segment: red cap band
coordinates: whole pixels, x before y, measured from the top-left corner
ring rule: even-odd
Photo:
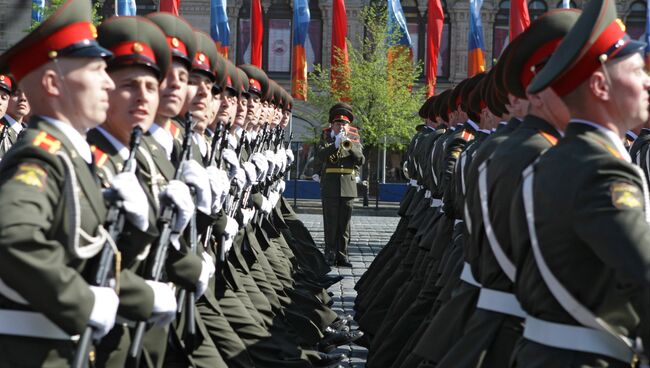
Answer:
[[[172,51],[173,52],[177,52],[181,54],[185,57],[188,57],[188,53],[186,45],[178,38],[176,37],[167,36],[166,38],[169,46]]]
[[[253,78],[249,78],[249,89],[251,89],[259,93],[261,93],[262,90],[260,82]]]
[[[111,48],[115,58],[122,56],[135,55],[141,55],[146,57],[150,59],[155,63],[156,59],[155,55],[153,51],[147,44],[137,41],[129,41],[117,45]]]
[[[5,85],[7,86],[9,90],[13,90],[13,88],[12,81],[10,77],[6,75],[0,75],[0,83]]]
[[[209,72],[211,72],[211,68],[210,61],[206,54],[205,54],[201,52],[196,52],[192,65],[193,68],[205,70]]]
[[[341,120],[346,121],[348,123],[350,123],[350,119],[347,116],[343,115],[337,115],[339,116],[335,116],[332,120],[333,122]]]
[[[521,71],[520,80],[524,89],[524,91],[531,81],[541,68],[537,68],[535,67],[552,55],[555,50],[563,38],[560,37],[547,42],[537,49],[525,62]]]
[[[92,23],[83,21],[71,24],[61,28],[47,37],[38,41],[29,47],[29,57],[15,57],[8,62],[9,69],[17,82],[30,72],[58,56],[58,51],[72,45],[76,44],[85,40],[94,40],[97,36],[97,32],[95,27]]]
[[[602,65],[599,59],[600,56],[604,54],[614,45],[626,36],[622,23],[618,18],[604,30],[593,44],[580,58],[571,69],[565,72],[565,74],[552,84],[552,87],[558,95],[563,96],[571,92]],[[622,45],[607,57],[609,58],[613,57],[624,46]]]

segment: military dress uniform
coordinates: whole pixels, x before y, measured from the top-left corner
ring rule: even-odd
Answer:
[[[321,193],[326,241],[326,257],[333,263],[348,262],[348,245],[350,238],[350,225],[353,203],[357,195],[357,186],[356,179],[360,167],[365,161],[360,143],[352,143],[350,150],[346,150],[335,146],[335,139],[332,135],[330,129],[324,129],[317,151],[317,157],[321,164]],[[344,108],[337,112],[338,116],[344,116],[349,121],[353,121],[351,109]]]

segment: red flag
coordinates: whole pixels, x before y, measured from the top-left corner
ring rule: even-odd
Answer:
[[[346,41],[347,31],[347,18],[344,0],[333,0],[332,36],[331,69],[331,77],[332,93],[339,95],[341,101],[349,100],[348,91],[349,91],[348,76],[349,76],[348,53]]]
[[[173,14],[177,16],[179,15],[180,0],[161,0],[159,4],[159,10],[162,12],[168,12]]]
[[[438,56],[441,43],[441,39],[444,23],[444,14],[440,0],[428,0],[428,7],[427,44],[426,67],[427,93],[429,97],[435,94],[436,77],[438,64]]]
[[[522,32],[529,27],[530,23],[530,19],[528,11],[527,0],[512,0],[511,2],[509,18],[509,27],[510,33],[509,37],[510,41],[511,41]]]
[[[252,0],[251,5],[251,64],[256,66],[262,69],[262,53],[263,31],[264,33],[263,24],[261,0]]]

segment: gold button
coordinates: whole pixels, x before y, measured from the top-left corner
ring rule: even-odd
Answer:
[[[5,76],[4,75],[0,75],[0,81],[4,81],[5,80]]]
[[[171,39],[171,43],[174,48],[178,48],[179,44],[179,40],[175,37],[174,37]]]
[[[97,38],[98,34],[97,35],[97,30],[94,24],[90,23],[89,26],[91,33],[93,38]]]
[[[205,60],[205,55],[201,53],[199,53],[198,58],[198,59],[200,62],[204,62]]]
[[[55,59],[58,55],[57,51],[53,50],[48,52],[48,58],[53,59]]]
[[[135,53],[139,53],[138,54],[143,52],[143,47],[139,42],[135,42],[132,48]]]
[[[626,27],[623,21],[619,18],[617,18],[616,21],[622,31],[624,32],[626,31]]]

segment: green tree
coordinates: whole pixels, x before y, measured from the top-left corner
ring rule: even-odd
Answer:
[[[401,150],[413,135],[415,125],[419,123],[417,112],[425,97],[425,88],[415,86],[423,68],[420,62],[412,62],[410,53],[406,50],[390,47],[400,36],[399,31],[391,32],[387,27],[387,14],[385,6],[368,6],[362,10],[362,18],[366,32],[359,39],[360,48],[355,48],[348,41],[349,63],[349,71],[342,65],[333,70],[328,70],[317,64],[309,77],[310,86],[307,103],[315,107],[316,119],[326,125],[329,107],[344,97],[337,91],[333,91],[329,73],[348,74],[348,85],[344,89],[354,110],[355,116],[355,123],[359,128],[364,147],[376,147],[382,145],[386,136],[388,148]],[[343,55],[336,55],[341,61]]]
[[[43,15],[42,18],[44,20],[54,13],[66,0],[46,0],[45,7],[41,11]],[[92,21],[95,26],[97,26],[102,22],[102,18],[99,12],[100,10],[100,3],[97,1],[93,1],[92,14]],[[39,26],[41,22],[38,22],[32,19],[30,27],[26,32],[30,32]],[[32,5],[33,10],[40,11],[39,7],[35,4]]]

